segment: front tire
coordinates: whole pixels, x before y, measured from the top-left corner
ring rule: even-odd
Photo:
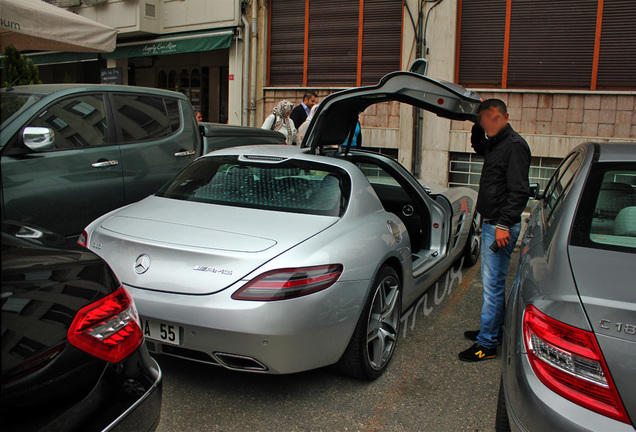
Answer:
[[[393,355],[396,346],[399,330],[401,311],[401,284],[396,271],[391,266],[385,266],[380,269],[373,282],[372,287],[349,344],[341,358],[334,366],[337,372],[360,379],[373,380],[379,377],[386,369]]]
[[[476,264],[479,259],[481,248],[481,216],[476,213],[471,223],[471,226],[464,250],[464,264],[466,267],[470,267]]]

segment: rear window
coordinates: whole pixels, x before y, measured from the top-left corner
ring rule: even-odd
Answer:
[[[597,163],[592,168],[578,209],[572,236],[572,244],[596,248],[636,252],[636,163]]]
[[[349,177],[342,169],[324,164],[295,160],[287,160],[279,161],[275,158],[263,158],[258,162],[233,156],[201,158],[190,165],[156,194],[161,197],[216,204],[268,210],[331,216],[342,216],[349,198],[350,184]]]
[[[115,115],[122,134],[123,142],[130,143],[162,139],[170,136],[180,129],[180,119],[178,101],[168,98],[139,94],[115,94],[113,98],[115,107]]]

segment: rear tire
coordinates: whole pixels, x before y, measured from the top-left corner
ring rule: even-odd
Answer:
[[[471,227],[469,233],[464,249],[464,264],[466,267],[470,267],[476,264],[479,259],[481,248],[481,216],[476,213],[471,223]]]
[[[380,269],[373,282],[372,287],[349,344],[341,358],[333,367],[336,371],[345,375],[366,380],[373,380],[379,377],[386,369],[393,355],[397,342],[399,330],[401,311],[401,284],[396,271],[391,266],[385,266]]]
[[[497,406],[495,428],[496,432],[510,432],[511,430],[507,411],[504,391],[503,386],[503,379],[501,379],[499,389]]]

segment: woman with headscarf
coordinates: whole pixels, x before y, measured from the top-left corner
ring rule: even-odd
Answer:
[[[297,136],[297,142],[300,146],[305,135],[309,125],[314,116],[315,113],[319,105],[315,104],[311,109],[310,113],[305,121],[299,126]]]
[[[262,126],[262,129],[267,129],[280,132],[285,136],[287,145],[293,145],[296,140],[296,136],[297,132],[293,122],[289,116],[294,106],[293,103],[287,100],[281,100],[274,108],[269,116],[265,120]]]

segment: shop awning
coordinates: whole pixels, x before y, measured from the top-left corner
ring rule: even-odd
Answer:
[[[98,53],[87,53],[65,52],[48,52],[46,53],[25,53],[24,56],[28,59],[32,60],[35,65],[47,65],[65,63],[70,63],[90,61],[94,61],[98,60]]]
[[[0,50],[4,51],[9,44],[21,51],[40,50],[84,52],[111,52],[115,47],[117,31],[113,28],[39,0],[1,0],[0,5],[2,24],[0,28]]]
[[[160,36],[149,40],[130,42],[118,43],[116,48],[113,52],[101,54],[103,58],[126,58],[184,53],[215,50],[229,48],[234,34],[233,29],[220,29],[215,31],[205,30],[207,31],[187,32]]]

